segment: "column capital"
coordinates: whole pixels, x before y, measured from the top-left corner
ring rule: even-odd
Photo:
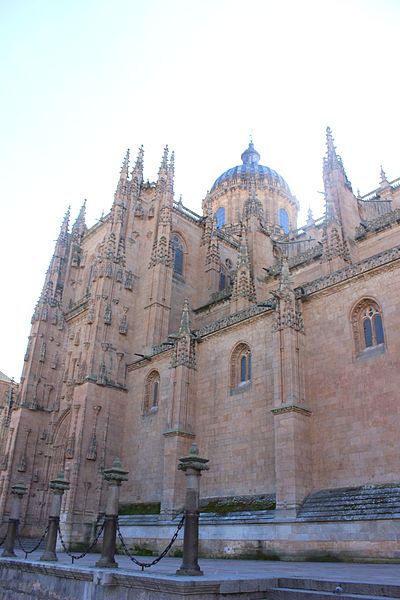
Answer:
[[[61,470],[56,479],[50,480],[49,487],[55,494],[63,494],[63,492],[69,490],[70,484],[65,478],[63,470],[62,472]]]
[[[11,486],[11,494],[19,497],[22,498],[25,493],[26,493],[28,488],[27,487],[23,482],[18,482],[18,483]]]

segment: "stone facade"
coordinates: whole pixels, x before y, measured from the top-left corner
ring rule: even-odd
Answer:
[[[382,170],[380,186],[365,197],[355,197],[330,133],[327,129],[327,152],[323,167],[326,207],[325,217],[315,222],[311,214],[304,228],[297,229],[298,202],[281,176],[261,163],[252,142],[242,156],[242,165],[230,169],[218,178],[203,201],[201,217],[174,200],[174,156],[165,148],[156,183],[143,180],[143,148],[130,171],[129,153],[125,156],[110,214],[89,230],[85,223],[85,204],[71,228],[66,213],[32,322],[22,379],[10,409],[3,409],[0,445],[0,508],[4,520],[9,512],[9,489],[18,479],[29,487],[22,514],[24,533],[33,535],[43,528],[48,514],[48,482],[63,468],[72,487],[63,497],[62,516],[65,538],[77,542],[91,539],[94,524],[105,507],[104,469],[118,456],[131,475],[121,490],[121,504],[158,503],[164,519],[182,510],[185,478],[176,465],[195,439],[211,468],[202,479],[201,496],[209,499],[266,495],[277,498],[274,519],[295,521],[305,498],[319,490],[400,483],[397,443],[398,358],[400,350],[398,306],[400,253],[400,179],[389,182]]]

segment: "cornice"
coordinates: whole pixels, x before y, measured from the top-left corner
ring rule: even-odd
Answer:
[[[400,245],[372,256],[358,263],[347,266],[326,276],[317,279],[308,283],[304,283],[302,286],[295,288],[296,298],[301,298],[328,288],[382,266],[387,265],[395,261],[400,259]]]

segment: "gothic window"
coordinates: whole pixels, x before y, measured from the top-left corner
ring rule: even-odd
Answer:
[[[352,314],[352,324],[356,350],[358,355],[373,348],[384,350],[384,333],[382,317],[382,311],[377,302],[369,298],[360,301],[355,307]]]
[[[231,357],[231,383],[230,385],[231,391],[240,390],[245,385],[250,383],[251,379],[251,352],[249,346],[244,343],[240,343],[235,348]]]
[[[224,224],[225,226],[225,209],[224,207],[220,207],[216,212],[216,225],[217,229],[221,228]]]
[[[282,209],[279,209],[279,223],[285,234],[289,234],[289,217],[287,212],[284,208],[280,208]]]
[[[221,291],[231,286],[231,279],[229,274],[225,268],[221,266],[219,281],[219,291]]]
[[[172,243],[174,254],[174,259],[173,266],[174,274],[177,274],[183,276],[183,272],[184,262],[183,258],[184,256],[184,249],[183,244],[180,238],[176,234],[172,238]]]
[[[159,402],[160,386],[160,377],[158,371],[152,371],[147,377],[145,383],[144,397],[143,412],[144,415],[148,415],[157,411],[158,406]]]

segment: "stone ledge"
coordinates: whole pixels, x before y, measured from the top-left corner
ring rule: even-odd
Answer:
[[[285,404],[281,406],[270,410],[275,415],[277,415],[287,413],[294,412],[302,414],[306,416],[310,416],[312,414],[310,410],[305,407],[301,405],[289,404]]]

